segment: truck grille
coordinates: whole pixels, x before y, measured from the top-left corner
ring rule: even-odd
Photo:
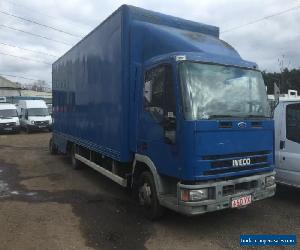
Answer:
[[[204,155],[203,160],[216,160],[226,158],[234,158],[250,156],[261,155],[266,155],[271,153],[271,151],[257,151],[255,152],[246,152],[233,154],[219,155],[205,156]]]
[[[223,196],[227,196],[236,194],[241,193],[245,191],[248,191],[257,187],[258,185],[258,181],[256,180],[253,181],[240,183],[239,183],[231,185],[223,186]]]
[[[17,124],[14,122],[9,122],[7,123],[0,123],[0,128],[7,128],[15,126]]]
[[[210,170],[204,172],[204,175],[209,175],[222,174],[231,172],[235,172],[248,170],[261,169],[271,167],[268,163],[268,157],[272,151],[260,151],[258,152],[253,152],[233,154],[223,155],[211,156],[207,156],[203,157],[203,160],[209,161],[210,166]],[[238,164],[234,164],[234,160],[236,162],[240,160],[245,158],[250,161],[245,164],[240,165]]]
[[[40,126],[44,126],[49,124],[49,122],[47,121],[35,121],[34,124]]]

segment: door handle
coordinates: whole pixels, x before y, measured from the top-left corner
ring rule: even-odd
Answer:
[[[285,141],[280,140],[280,149],[284,149],[285,147]]]

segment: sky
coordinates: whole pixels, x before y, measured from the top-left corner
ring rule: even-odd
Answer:
[[[91,31],[122,4],[128,4],[187,19],[220,27],[220,38],[233,46],[244,59],[256,62],[261,70],[265,70],[269,72],[278,72],[280,68],[279,61],[287,68],[300,68],[300,0],[253,0],[249,1],[235,0],[188,0],[184,1],[158,0],[149,1],[141,0],[124,1],[84,0],[46,0],[42,1],[30,0],[0,0],[0,74],[24,77],[30,79],[25,79],[7,76],[8,79],[26,84],[38,80],[43,80],[51,85],[51,64]],[[55,28],[56,30],[44,27],[10,16],[12,15],[31,20]],[[48,38],[49,39],[38,37],[16,30],[20,30]],[[268,16],[270,17],[257,22],[252,22]],[[286,12],[279,15],[271,16],[281,12]],[[284,11],[292,8],[296,8],[291,11]]]

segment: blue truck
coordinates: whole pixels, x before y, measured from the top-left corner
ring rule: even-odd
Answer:
[[[166,208],[188,215],[196,215],[227,208],[244,207],[253,202],[273,196],[276,188],[274,180],[274,126],[270,113],[265,86],[262,76],[255,63],[243,60],[235,49],[225,42],[219,39],[219,28],[127,5],[123,5],[64,55],[55,62],[52,67],[53,89],[53,135],[49,143],[51,153],[61,153],[70,155],[72,166],[76,168],[87,165],[121,185],[131,189],[146,216],[152,219],[158,218]]]

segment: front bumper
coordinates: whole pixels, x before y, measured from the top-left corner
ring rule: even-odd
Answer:
[[[20,131],[20,125],[11,125],[9,126],[4,126],[6,127],[0,126],[0,133],[15,133]]]
[[[52,129],[52,125],[51,124],[39,125],[34,124],[31,124],[27,125],[29,129],[34,131],[34,130],[38,131],[36,130]]]
[[[253,202],[274,196],[276,189],[276,184],[268,187],[265,186],[265,178],[268,176],[275,176],[275,171],[271,172],[272,173],[267,173],[225,181],[218,181],[212,182],[196,185],[185,185],[178,182],[177,189],[177,196],[175,199],[171,197],[166,197],[162,196],[160,200],[161,204],[169,208],[178,212],[189,216],[202,214],[208,212],[216,211],[232,207],[231,206],[231,201],[233,198],[237,198],[248,195],[252,195],[252,202]],[[185,202],[180,200],[180,189],[189,189],[191,190],[200,189],[203,188],[209,188],[215,192],[212,199],[194,202]],[[229,186],[234,186],[238,184],[249,183],[254,181],[257,185],[255,187],[243,190],[240,190],[231,194],[224,194],[224,190]]]

